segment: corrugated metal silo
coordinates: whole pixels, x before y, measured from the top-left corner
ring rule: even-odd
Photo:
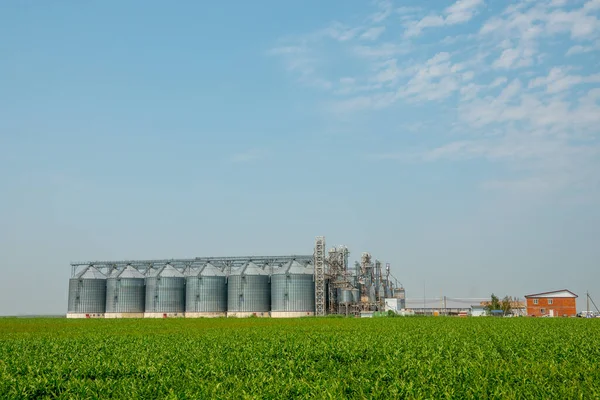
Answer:
[[[145,283],[145,276],[130,264],[120,271],[115,269],[109,276],[107,280],[106,309],[105,318],[140,317],[144,317],[146,292]]]
[[[352,303],[353,301],[352,291],[348,289],[338,289],[337,295],[339,299],[337,299],[339,304],[345,304]]]
[[[68,318],[80,318],[103,317],[106,309],[106,276],[96,268],[92,266],[88,266],[75,276],[69,280],[68,306],[67,315]]]
[[[169,264],[167,264],[159,269],[150,269],[146,276],[146,288],[145,311],[144,318],[151,318],[183,317],[185,310],[185,275]]]
[[[228,295],[227,308],[227,315],[232,317],[263,316],[269,316],[271,298],[270,291],[270,278],[268,272],[252,262],[248,262],[240,268],[233,270],[228,278],[227,291]]]
[[[275,270],[271,278],[271,317],[297,317],[310,315],[314,315],[315,311],[315,294],[314,269],[311,265],[305,266],[294,260],[287,263],[282,267]]]
[[[226,316],[227,306],[227,293],[226,274],[219,268],[209,262],[197,269],[192,268],[186,279],[186,317],[217,317]]]

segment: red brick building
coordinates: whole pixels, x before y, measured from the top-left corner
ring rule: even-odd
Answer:
[[[562,290],[526,295],[527,309],[527,315],[539,317],[544,316],[558,317],[561,316],[575,316],[577,312],[576,309],[576,301],[577,295],[569,290],[564,289]]]

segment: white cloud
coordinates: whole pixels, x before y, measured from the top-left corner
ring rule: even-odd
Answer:
[[[377,2],[377,6],[379,10],[375,13],[371,15],[369,19],[374,23],[379,23],[385,20],[392,14],[393,10],[393,4],[391,0],[382,0]]]
[[[490,84],[489,88],[495,88],[504,85],[508,80],[506,77],[502,76],[494,79],[494,81]]]
[[[599,40],[594,43],[590,45],[575,45],[569,48],[565,55],[567,56],[571,56],[573,55],[589,53],[595,51],[599,51],[600,49],[600,40]]]
[[[441,100],[449,96],[460,89],[462,80],[469,80],[469,71],[463,71],[463,66],[458,63],[452,64],[450,53],[444,52],[440,52],[422,64],[415,67],[415,72],[411,79],[399,91],[399,95],[410,101]]]
[[[419,20],[414,20],[409,22],[406,27],[405,35],[406,37],[417,36],[425,29],[447,25],[453,25],[467,22],[473,18],[476,13],[478,8],[483,4],[483,0],[459,0],[444,10],[444,15],[428,15]]]
[[[516,48],[509,48],[504,50],[501,54],[498,59],[493,62],[492,66],[497,69],[510,69],[514,67],[522,67],[529,66],[533,64],[533,57],[535,54],[535,50],[525,47],[518,47]]]
[[[488,189],[546,192],[575,187],[583,188],[600,182],[600,95],[598,65],[592,52],[600,50],[600,28],[598,24],[600,0],[582,0],[575,2],[560,0],[515,0],[499,13],[480,24],[465,25],[459,37],[448,37],[444,31],[438,36],[446,39],[427,42],[425,38],[419,40],[419,46],[414,45],[411,38],[430,28],[444,28],[472,21],[483,5],[483,0],[455,1],[439,14],[401,6],[392,19],[392,2],[377,2],[378,12],[364,18],[365,24],[355,27],[337,23],[318,33],[285,43],[272,54],[289,61],[286,66],[308,84],[320,78],[331,85],[324,101],[331,112],[352,118],[354,113],[397,107],[406,115],[415,110],[415,120],[399,120],[397,126],[417,126],[420,133],[428,136],[427,143],[438,143],[422,151],[385,149],[384,153],[371,155],[371,159],[394,160],[413,162],[472,159],[486,160],[503,166],[514,176],[490,178],[483,186]],[[425,129],[419,117],[424,109],[444,116],[443,129],[438,121]],[[571,66],[564,66],[564,48],[567,56],[581,55],[569,59]],[[387,41],[380,40],[384,28]],[[373,124],[377,125],[377,114],[373,113]],[[397,40],[392,39],[398,30]]]
[[[467,22],[472,19],[476,12],[476,9],[482,5],[483,5],[483,0],[458,0],[457,2],[447,8],[446,11],[447,15],[446,20],[446,24],[450,25],[462,23]]]
[[[370,40],[374,40],[378,39],[381,34],[385,31],[385,27],[381,26],[370,28],[368,30],[363,33],[360,37],[361,39]]]
[[[573,40],[584,40],[596,38],[600,35],[600,22],[596,16],[592,15],[597,9],[598,0],[587,1],[582,7],[566,11],[558,8],[567,4],[562,2],[534,2],[524,1],[514,6],[509,6],[503,14],[492,18],[483,25],[479,32],[481,38],[490,38],[501,41],[501,53],[492,65],[496,68],[511,69],[533,66],[538,58],[540,40],[561,34],[569,34]],[[589,46],[575,45],[566,53],[569,55],[588,50]]]
[[[600,74],[594,74],[589,76],[571,75],[567,74],[570,68],[553,67],[550,71],[547,77],[537,77],[529,82],[529,88],[546,87],[546,92],[551,94],[565,91],[569,89],[573,86],[585,83],[596,83],[600,82]]]

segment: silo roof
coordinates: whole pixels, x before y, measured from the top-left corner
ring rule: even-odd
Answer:
[[[145,274],[148,277],[156,277],[158,274],[160,270],[161,269],[152,268],[148,268],[148,269]]]
[[[282,267],[273,272],[274,275],[292,274],[297,275],[303,274],[312,275],[314,272],[314,270],[302,264],[295,260],[291,260]]]
[[[121,272],[122,271],[117,268],[112,268],[108,275],[108,278],[116,278]]]
[[[89,267],[85,269],[77,275],[77,278],[82,279],[106,279],[106,276],[96,268],[92,266]]]
[[[185,272],[185,276],[198,276],[199,273],[202,267],[197,265],[196,265],[189,267]]]
[[[231,276],[238,275],[269,275],[268,271],[266,271],[262,268],[256,264],[252,262],[247,262],[244,266],[238,269],[231,272]]]
[[[128,265],[125,269],[121,271],[121,273],[117,276],[120,278],[144,278],[144,275],[139,271],[130,265]]]
[[[158,275],[158,276],[163,277],[184,277],[184,275],[179,271],[171,265],[167,264],[163,268]]]
[[[226,276],[226,275],[221,269],[214,265],[210,263],[206,263],[204,267],[199,274],[199,276]]]

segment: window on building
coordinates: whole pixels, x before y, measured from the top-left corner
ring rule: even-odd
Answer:
[[[548,299],[548,305],[552,305],[553,303],[553,299]]]
[[[534,305],[538,305],[538,299],[533,299],[533,303]]]
[[[545,308],[541,308],[540,311],[541,314],[545,314],[546,311]]]

